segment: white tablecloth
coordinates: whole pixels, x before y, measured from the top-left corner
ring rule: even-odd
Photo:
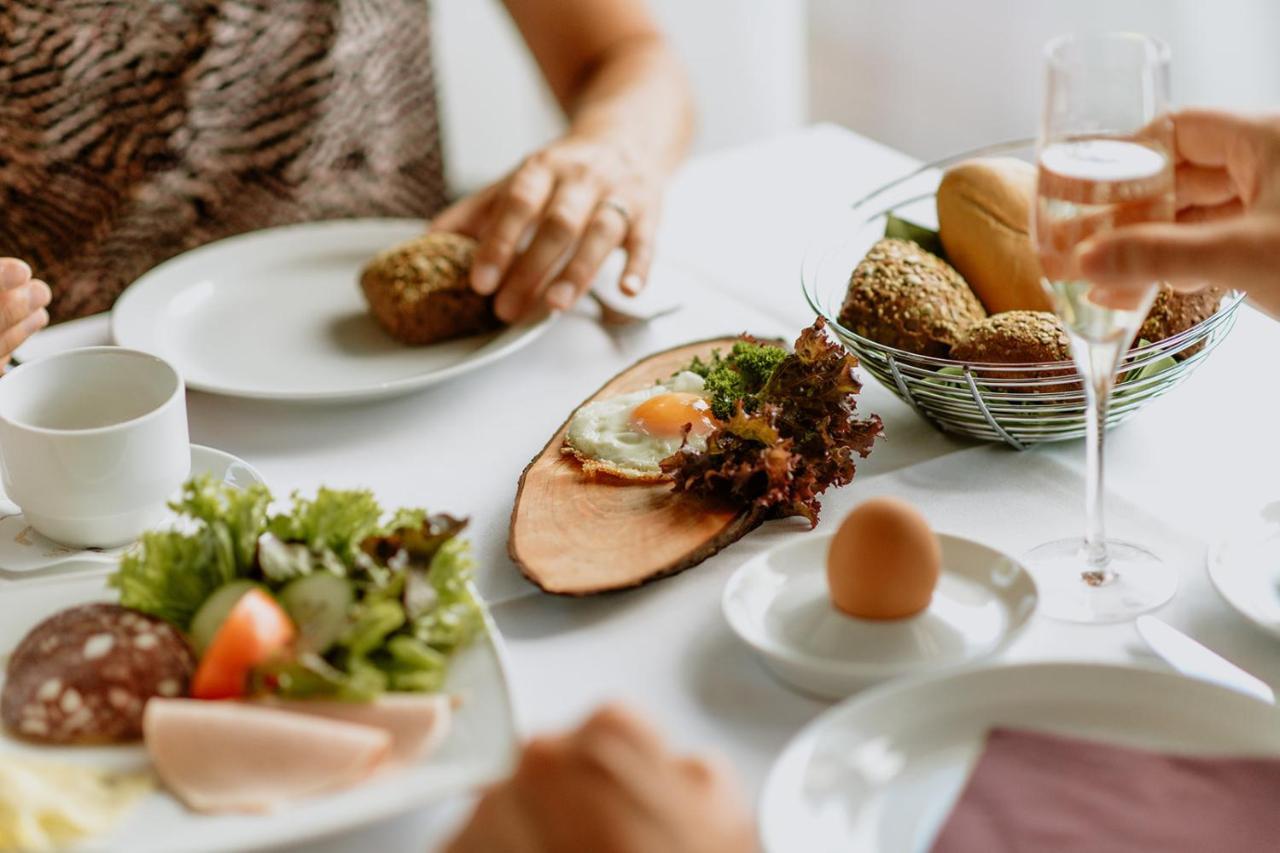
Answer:
[[[190,394],[191,438],[244,457],[260,469],[277,492],[327,486],[371,486],[386,505],[411,504],[469,514],[483,587],[508,645],[518,717],[527,733],[567,726],[604,699],[619,699],[644,709],[684,748],[719,751],[729,758],[754,797],[774,756],[794,733],[828,705],[796,694],[775,683],[730,633],[719,612],[719,595],[728,575],[748,557],[806,529],[802,522],[774,522],[684,575],[631,592],[582,601],[537,595],[504,555],[506,528],[518,474],[575,405],[615,372],[648,353],[689,340],[742,331],[792,337],[813,319],[798,289],[798,264],[813,228],[857,196],[912,167],[913,160],[842,129],[821,126],[689,163],[671,190],[660,250],[684,288],[684,310],[636,329],[607,330],[577,310],[521,355],[484,372],[398,400],[348,407],[296,408]],[[1280,659],[1274,642],[1244,622],[1219,599],[1204,575],[1204,548],[1230,521],[1280,497],[1280,451],[1276,440],[1280,392],[1270,368],[1280,359],[1280,327],[1251,309],[1243,309],[1236,330],[1193,378],[1109,436],[1108,479],[1114,532],[1157,544],[1182,577],[1181,593],[1161,615],[1279,687]],[[900,494],[923,508],[936,528],[977,537],[1011,553],[1080,530],[1083,447],[1077,442],[1023,453],[962,442],[934,431],[871,379],[859,407],[883,415],[887,436],[860,467],[856,483],[828,496],[823,527],[833,525],[853,505],[871,494]],[[1149,660],[1130,625],[1087,628],[1036,618],[1005,659]],[[310,850],[422,851],[438,839],[466,804],[453,803],[311,846]],[[27,347],[24,355],[107,341],[107,321],[100,316],[54,328]]]

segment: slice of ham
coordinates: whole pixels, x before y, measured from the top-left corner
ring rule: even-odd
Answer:
[[[146,704],[143,722],[144,737],[149,756],[161,780],[192,809],[205,812],[240,811],[263,812],[295,799],[340,789],[363,780],[388,757],[393,737],[389,731],[373,726],[244,703],[154,698]]]
[[[259,706],[334,720],[376,727],[389,733],[391,737],[391,760],[396,763],[407,763],[424,757],[432,752],[445,740],[450,730],[454,700],[447,694],[388,693],[368,702],[262,699],[254,701]]]

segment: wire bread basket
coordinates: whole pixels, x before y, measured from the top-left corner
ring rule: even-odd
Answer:
[[[878,189],[857,202],[843,220],[836,224],[835,237],[817,242],[806,253],[801,276],[805,296],[814,311],[826,319],[832,332],[858,357],[865,369],[919,414],[944,431],[976,439],[1003,443],[1020,450],[1039,443],[1081,438],[1086,436],[1084,382],[1073,361],[1027,364],[980,364],[920,355],[878,343],[843,326],[838,319],[851,272],[873,244],[883,237],[890,214],[927,227],[935,227],[934,195],[943,171],[951,165],[973,157],[1012,156],[1034,162],[1034,142],[1025,140],[981,148],[932,163]],[[1139,344],[1129,351],[1118,372],[1107,421],[1108,429],[1124,421],[1148,403],[1183,383],[1231,331],[1243,294],[1232,292],[1223,298],[1216,312],[1192,327],[1159,342]]]

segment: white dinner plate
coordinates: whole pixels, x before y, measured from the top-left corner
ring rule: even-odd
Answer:
[[[1280,756],[1280,710],[1233,690],[1159,670],[1079,663],[1042,663],[966,670],[885,685],[842,703],[816,719],[793,739],[770,771],[761,800],[760,827],[765,849],[771,853],[846,851],[869,853],[912,853],[928,850],[958,797],[992,727],[1016,727],[1133,747],[1187,754]]]
[[[202,246],[159,265],[134,282],[117,301],[110,320],[115,343],[157,355],[174,363],[191,389],[232,396],[298,402],[354,401],[407,393],[482,367],[519,350],[544,333],[553,319],[547,314],[495,332],[422,347],[405,346],[392,339],[372,320],[357,282],[360,270],[377,252],[425,232],[424,221],[402,219],[352,219],[292,225],[243,234]]]
[[[1209,550],[1207,559],[1210,578],[1221,595],[1231,607],[1263,630],[1280,638],[1280,501],[1264,508],[1259,514]]]
[[[19,507],[0,493],[0,584],[56,569],[63,570],[76,568],[70,563],[83,564],[92,562],[113,566],[128,545],[110,549],[86,549],[69,547],[48,539],[30,527]],[[206,474],[237,488],[245,488],[254,484],[265,484],[264,478],[252,465],[233,455],[213,448],[192,444],[191,449],[191,476]]]
[[[1036,607],[1037,595],[1033,578],[1016,560],[981,543],[951,535],[938,535],[942,550],[942,572],[929,607],[917,616],[895,620],[862,620],[843,614],[830,603],[826,578],[826,558],[832,535],[804,535],[773,548],[739,567],[726,586],[721,604],[728,623],[776,676],[793,687],[826,698],[841,698],[878,680],[964,664],[999,653],[1025,627]]]
[[[383,770],[364,783],[332,795],[308,799],[264,815],[204,815],[191,812],[161,789],[145,797],[112,833],[75,848],[86,851],[128,851],[132,853],[205,853],[252,850],[306,841],[404,813],[429,802],[474,789],[504,776],[511,767],[517,744],[501,637],[486,611],[488,634],[458,654],[451,666],[445,690],[461,698],[446,742],[435,752],[410,767]],[[95,563],[93,574],[78,573],[8,585],[0,595],[0,657],[8,653],[33,626],[54,612],[81,603],[116,600],[115,592],[105,587],[106,573]],[[101,747],[42,747],[29,745],[0,733],[0,761],[8,752],[21,752],[48,760],[87,763],[120,771],[142,769],[148,765],[142,745]]]

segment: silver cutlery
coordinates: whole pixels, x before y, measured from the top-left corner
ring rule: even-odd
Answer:
[[[1270,704],[1275,704],[1274,692],[1268,684],[1237,666],[1164,621],[1149,615],[1142,615],[1135,621],[1138,632],[1157,655],[1182,674],[1221,685],[1258,698]]]

